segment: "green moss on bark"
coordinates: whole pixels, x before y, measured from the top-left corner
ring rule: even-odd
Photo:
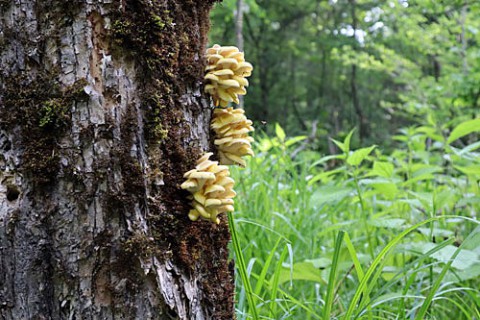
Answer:
[[[24,149],[20,171],[32,180],[34,185],[39,184],[43,185],[53,182],[59,171],[59,163],[58,140],[71,125],[70,109],[74,102],[87,98],[86,94],[81,90],[86,82],[82,80],[67,88],[61,89],[55,74],[41,73],[31,80],[26,73],[3,79],[4,88],[3,97],[3,103],[0,107],[0,124],[9,131],[20,130],[14,142]]]
[[[188,193],[179,187],[183,180],[183,173],[194,167],[196,161],[201,155],[201,150],[195,146],[184,148],[185,143],[190,137],[189,127],[184,121],[183,107],[181,103],[181,95],[186,94],[188,88],[198,88],[203,81],[205,62],[202,55],[207,39],[209,9],[214,1],[158,1],[132,0],[126,2],[125,8],[112,17],[111,43],[110,47],[114,57],[133,60],[139,65],[138,79],[142,88],[141,97],[141,107],[145,115],[144,130],[148,145],[150,172],[161,172],[161,184],[158,184],[158,177],[154,174],[149,175],[151,195],[148,204],[150,214],[147,218],[152,231],[152,238],[135,244],[146,254],[151,253],[152,244],[162,253],[164,258],[174,259],[176,264],[184,267],[188,272],[202,274],[205,280],[201,285],[205,288],[207,297],[203,303],[212,303],[211,310],[216,310],[213,319],[230,319],[233,313],[233,270],[225,263],[228,259],[228,251],[217,249],[226,248],[230,237],[224,216],[220,225],[200,221],[193,223],[186,217],[189,209]],[[206,112],[199,103],[190,106],[194,115]]]

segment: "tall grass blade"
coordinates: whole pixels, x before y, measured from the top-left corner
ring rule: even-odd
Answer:
[[[245,288],[246,295],[249,306],[249,308],[254,320],[259,319],[255,301],[255,297],[253,293],[246,266],[240,244],[238,239],[238,235],[235,227],[235,223],[232,212],[228,212],[228,218],[229,226],[232,238],[232,243],[234,250],[236,258],[236,263],[238,267],[239,273]]]
[[[282,239],[278,239],[274,247],[272,248],[268,257],[264,264],[260,274],[257,281],[255,288],[254,293],[256,296],[260,296],[260,293],[263,286],[269,268],[278,246],[281,240]]]
[[[286,246],[283,250],[274,272],[271,282],[270,293],[270,316],[275,317],[277,309],[276,297],[279,286],[279,280],[280,272],[282,268],[283,261],[285,261],[285,259],[289,251],[287,247]]]
[[[332,264],[330,270],[329,280],[328,284],[326,297],[325,302],[323,317],[324,320],[329,320],[334,300],[336,277],[338,269],[339,259],[341,247],[345,233],[344,231],[340,231],[337,236],[334,252]]]

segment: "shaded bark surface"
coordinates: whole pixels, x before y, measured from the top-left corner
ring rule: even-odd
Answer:
[[[210,113],[209,103],[201,91],[208,16],[213,1],[165,0],[41,0],[0,0],[0,319],[230,319],[234,317],[233,294],[233,268],[228,262],[228,228],[225,216],[217,226],[203,221],[193,223],[188,220],[189,203],[186,192],[180,189],[183,173],[192,168],[197,158],[211,147],[209,128]]]

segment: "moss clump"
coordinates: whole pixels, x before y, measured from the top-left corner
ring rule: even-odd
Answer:
[[[159,255],[159,248],[155,243],[154,238],[141,234],[136,234],[124,242],[124,249],[126,253],[135,255],[141,258],[148,258],[154,255]]]
[[[42,109],[40,110],[41,116],[39,122],[39,126],[43,128],[46,127],[57,128],[62,125],[63,121],[67,120],[66,116],[67,106],[61,103],[61,99],[52,99],[43,103]]]
[[[24,150],[20,169],[25,175],[30,176],[33,184],[43,184],[52,182],[58,173],[59,165],[58,139],[70,128],[71,122],[70,108],[74,102],[88,97],[83,91],[86,80],[81,80],[69,87],[62,89],[54,73],[43,72],[32,79],[26,73],[3,79],[5,89],[2,96],[3,103],[0,107],[0,125],[12,132],[20,130],[20,134],[16,136],[14,143]]]
[[[164,28],[166,24],[162,19],[162,18],[156,15],[153,15],[152,18],[155,24],[159,29],[163,29]]]
[[[157,142],[157,143],[161,143],[163,140],[167,138],[168,134],[168,130],[164,128],[160,121],[158,121],[153,129],[153,135],[158,139]]]

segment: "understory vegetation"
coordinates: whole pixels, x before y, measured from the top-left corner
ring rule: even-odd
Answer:
[[[225,0],[212,11],[211,44],[233,45],[244,42],[245,57],[254,67],[244,106],[246,116],[253,120],[256,131],[254,148],[256,155],[249,160],[245,169],[235,169],[232,173],[236,183],[235,213],[228,215],[233,239],[231,253],[236,263],[237,319],[480,319],[480,61],[480,2],[463,0]],[[243,25],[239,23],[239,12],[243,12]]]
[[[313,151],[301,150],[306,136],[287,138],[282,128],[277,124],[275,137],[256,135],[256,156],[249,161],[246,169],[236,169],[233,174],[237,184],[236,212],[229,217],[233,227],[233,246],[237,269],[237,310],[239,319],[474,319],[480,317],[480,222],[476,219],[480,208],[479,186],[480,168],[479,141],[458,148],[458,140],[467,140],[468,134],[480,130],[480,119],[461,122],[445,137],[437,123],[403,129],[393,139],[399,144],[390,153],[375,145],[357,149],[352,149],[352,131],[342,140],[333,140],[341,152],[325,156]]]

